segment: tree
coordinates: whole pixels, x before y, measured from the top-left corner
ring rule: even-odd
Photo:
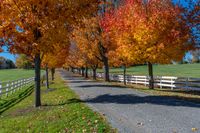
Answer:
[[[118,44],[119,47],[122,44],[126,45],[132,49],[127,54],[136,58],[137,62],[148,63],[149,73],[149,86],[152,90],[154,88],[153,77],[153,69],[152,64],[155,63],[162,63],[160,64],[169,63],[172,61],[178,61],[182,59],[186,51],[192,48],[192,45],[190,45],[189,40],[191,36],[190,32],[190,28],[187,24],[182,18],[182,10],[179,6],[174,6],[170,0],[163,1],[157,0],[152,1],[132,0],[125,0],[124,4],[117,9],[112,12],[108,12],[105,16],[104,21],[104,30],[108,32],[115,40]]]
[[[48,73],[49,67],[51,70],[51,79],[54,80],[54,78],[55,68],[59,68],[63,66],[65,64],[67,56],[68,56],[69,49],[69,45],[70,46],[68,41],[63,41],[62,44],[58,43],[54,44],[54,51],[53,51],[50,53],[45,54],[43,57],[42,63],[42,67],[44,67],[46,72],[46,86],[48,90],[49,88],[49,78]]]
[[[33,62],[33,58],[32,60],[31,58],[26,56],[27,55],[22,54],[18,56],[16,60],[16,64],[17,68],[21,68],[26,69],[34,68]]]
[[[99,34],[98,30],[99,26],[98,25],[98,21],[97,17],[90,17],[92,18],[84,19],[82,25],[76,27],[74,31],[73,30],[73,34],[72,38],[75,43],[75,44],[80,55],[79,60],[81,57],[83,61],[84,60],[86,69],[86,73],[85,74],[86,78],[88,77],[87,74],[87,69],[88,67],[92,69],[93,71],[93,79],[96,79],[96,69],[103,63],[99,62],[101,61],[100,57],[101,59],[99,48],[99,44],[101,37]]]
[[[192,57],[192,63],[200,63],[200,49],[195,49],[197,50],[191,51]]]
[[[190,39],[191,42],[194,43],[196,48],[199,48],[200,46],[200,18],[199,20],[200,12],[200,1],[198,0],[196,1],[192,0],[188,0],[187,2],[187,6],[182,6],[184,5],[179,4],[184,10],[183,14],[181,15],[183,15],[183,19],[187,24],[187,25],[191,27],[190,30],[190,32],[192,35]]]
[[[78,48],[76,43],[72,40],[71,42],[70,51],[69,49],[69,54],[66,60],[65,67],[70,67],[72,71],[73,72],[74,72],[74,68],[79,68],[81,71],[81,73],[83,77],[85,76],[85,72],[83,71],[85,71],[86,63],[87,63],[85,57],[85,55],[83,55],[82,50],[81,52],[79,48]]]
[[[15,68],[15,65],[13,61],[9,59],[3,58],[5,57],[0,57],[0,69],[11,69]]]
[[[0,17],[0,38],[3,38],[3,43],[9,46],[11,51],[15,53],[21,53],[34,56],[35,72],[35,106],[37,107],[41,105],[40,94],[40,73],[41,57],[45,54],[51,52],[53,49],[53,45],[58,41],[66,39],[59,36],[64,34],[70,32],[70,24],[78,23],[80,19],[79,18],[84,16],[85,17],[89,16],[97,10],[98,2],[97,0],[75,0],[77,1],[71,0],[66,1],[52,0],[48,1],[34,0],[26,1],[28,0],[13,0],[9,1],[5,0],[1,0],[0,7],[1,16]]]

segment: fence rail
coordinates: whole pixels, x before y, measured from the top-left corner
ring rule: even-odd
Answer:
[[[166,76],[155,76],[154,79],[154,84],[156,87],[163,88],[177,89],[191,90],[200,91],[200,78],[181,77]],[[126,79],[126,83],[131,84],[139,84],[147,86],[149,85],[149,76],[142,76],[128,75],[125,77]],[[119,74],[110,74],[110,79],[111,81],[120,82],[124,82],[124,77],[123,75]],[[102,73],[97,73],[97,77],[99,78],[103,78],[104,76],[104,74]],[[89,72],[89,75],[92,75],[92,72]]]
[[[33,84],[34,78],[35,77],[31,77],[31,78],[22,79],[14,80],[15,81],[0,82],[0,97],[4,95],[8,96],[9,95],[15,93],[16,91],[21,89],[25,87]]]

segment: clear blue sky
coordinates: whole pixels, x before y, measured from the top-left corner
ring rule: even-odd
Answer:
[[[6,51],[2,53],[0,53],[0,56],[2,56],[8,59],[10,59],[14,61],[16,60],[15,55],[11,54],[6,50],[8,49],[4,47],[3,49]],[[188,6],[187,2],[184,1],[186,0],[171,0],[175,3],[179,1],[181,2],[182,6],[188,7],[186,6]],[[185,55],[188,56],[192,56],[189,54]],[[198,0],[193,0],[195,2]]]
[[[15,62],[16,59],[16,55],[14,55],[9,53],[6,47],[3,47],[4,52],[0,53],[0,56],[2,56]]]

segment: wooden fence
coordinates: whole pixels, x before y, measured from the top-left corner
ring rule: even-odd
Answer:
[[[154,79],[154,85],[159,88],[169,88],[173,90],[173,89],[177,89],[192,90],[200,91],[200,78],[196,78],[182,77],[164,76],[155,76]],[[139,84],[147,86],[149,85],[149,76],[143,76],[127,75],[126,78],[126,83],[131,84]],[[124,82],[124,76],[119,74],[110,74],[110,79],[111,81],[120,82]],[[103,78],[104,76],[104,74],[102,73],[97,73],[97,77],[99,78]],[[89,72],[89,75],[92,75],[92,72]]]
[[[12,81],[4,82],[0,82],[0,97],[4,95],[8,96],[9,95],[15,93],[16,91],[21,89],[27,86],[29,86],[33,84],[34,82],[34,77],[30,77],[32,78],[21,79]]]

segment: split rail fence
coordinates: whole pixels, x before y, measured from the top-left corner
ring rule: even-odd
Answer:
[[[154,76],[154,85],[159,88],[170,88],[171,90],[176,89],[191,90],[200,91],[200,78],[185,77],[181,77],[165,76]],[[148,86],[149,84],[149,76],[142,76],[128,75],[125,77],[126,79],[126,83],[129,84],[138,84]],[[110,74],[110,80],[116,82],[124,82],[124,77],[123,75],[117,74]],[[104,78],[104,73],[97,73],[97,78]],[[89,72],[89,75],[92,75],[92,72]]]
[[[0,82],[0,96],[1,98],[4,94],[5,95],[7,96],[12,94],[18,91],[19,90],[24,89],[22,88],[27,87],[33,84],[34,82],[34,77],[30,77],[32,78],[28,78],[16,80],[4,82]]]

